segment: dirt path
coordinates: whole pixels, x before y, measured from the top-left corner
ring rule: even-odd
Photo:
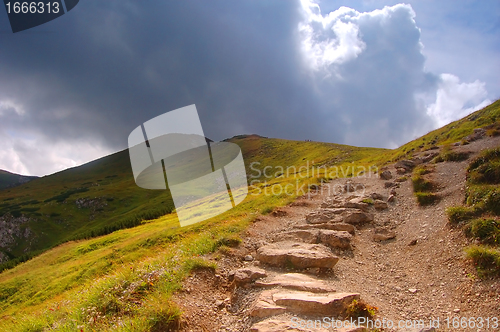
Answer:
[[[318,319],[328,315],[319,312],[333,313],[345,311],[345,305],[331,296],[345,293],[349,303],[354,296],[379,309],[376,318],[390,320],[397,325],[400,320],[424,320],[427,325],[430,319],[440,319],[440,331],[495,331],[487,328],[478,329],[456,328],[451,327],[454,318],[500,317],[500,282],[496,280],[477,280],[473,266],[464,258],[463,247],[469,243],[460,231],[449,227],[446,220],[445,207],[462,203],[464,197],[465,173],[468,161],[437,163],[431,175],[439,187],[440,202],[428,207],[419,207],[413,194],[411,181],[394,182],[399,176],[393,167],[388,168],[394,178],[387,181],[377,178],[357,178],[352,181],[363,184],[364,194],[356,198],[352,194],[332,196],[333,189],[345,184],[346,179],[338,179],[326,184],[315,194],[300,199],[289,206],[281,208],[266,216],[262,216],[249,228],[241,246],[222,255],[216,254],[210,258],[219,260],[216,274],[206,271],[199,271],[186,281],[183,292],[177,294],[175,300],[185,312],[184,331],[294,331],[291,327],[292,318],[305,320]],[[332,269],[326,269],[332,260],[327,257],[317,265],[312,265],[318,254],[307,253],[308,248],[315,251],[323,248],[303,247],[298,259],[288,244],[308,246],[323,246],[340,259]],[[480,140],[455,149],[471,152],[471,159],[482,149],[500,146],[500,138]],[[361,203],[361,199],[374,193],[380,194],[383,202],[388,200],[391,189],[396,193],[394,201],[387,204],[388,208],[379,210]],[[374,241],[375,230],[381,229],[386,236],[394,232],[395,238],[380,242]],[[350,230],[349,223],[356,227],[353,237],[340,229]],[[361,221],[360,214],[373,215],[373,221]],[[296,331],[336,331],[332,329],[306,329]],[[385,189],[385,182],[392,182],[397,186]],[[306,289],[296,290],[298,285],[314,285]],[[273,244],[279,249],[283,249],[284,261]],[[336,219],[323,224],[321,218]],[[295,281],[286,278],[313,278]],[[260,283],[275,286],[256,287]],[[297,269],[297,264],[305,264],[302,269]],[[447,329],[446,317],[451,321]],[[351,247],[346,249],[347,240]]]

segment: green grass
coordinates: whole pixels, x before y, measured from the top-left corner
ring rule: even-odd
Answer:
[[[465,199],[466,206],[449,207],[446,212],[449,220],[452,225],[460,224],[466,236],[473,238],[482,244],[486,244],[492,246],[479,245],[470,247],[465,249],[468,257],[473,261],[477,268],[478,273],[480,277],[495,276],[500,276],[500,253],[498,249],[500,245],[500,223],[495,216],[500,216],[500,171],[499,167],[500,163],[500,147],[483,151],[480,155],[470,162],[467,171],[467,185]]]
[[[478,210],[480,210],[484,213],[490,213],[496,215],[500,215],[500,187],[497,185],[470,185],[466,191],[466,203],[470,206],[474,206]]]
[[[469,158],[469,153],[465,152],[461,152],[453,151],[449,146],[445,146],[440,154],[434,160],[434,162],[438,163],[439,162],[458,162],[466,160]]]
[[[485,243],[495,245],[500,245],[500,221],[493,219],[487,219],[481,218],[472,220],[468,223],[464,229],[467,236],[472,237],[478,239],[481,243]]]
[[[413,188],[414,192],[427,192],[432,191],[435,187],[434,183],[431,181],[424,178],[420,175],[413,175],[412,180]]]
[[[413,172],[413,173],[418,176],[422,176],[431,173],[433,170],[434,169],[427,165],[420,165],[416,167],[415,168]]]
[[[455,225],[469,220],[474,217],[480,214],[476,209],[472,207],[458,206],[452,206],[454,207],[449,207],[446,209],[446,213],[450,222],[451,223]]]
[[[354,299],[348,306],[346,311],[346,315],[348,318],[352,318],[356,319],[362,317],[364,317],[372,319],[375,315],[377,312],[378,308],[375,307],[368,304],[362,300],[358,300]]]
[[[470,164],[467,170],[467,175],[468,181],[472,184],[500,184],[500,148],[493,149],[489,149],[482,152],[481,155],[474,159]]]
[[[439,201],[440,200],[440,196],[436,194],[432,193],[422,192],[416,192],[415,195],[417,199],[417,201],[420,206],[424,206],[431,205]]]
[[[470,258],[476,266],[480,277],[484,277],[493,276],[497,277],[500,276],[500,251],[496,249],[483,246],[471,246],[465,249],[468,258]]]
[[[435,194],[431,192],[436,189],[435,183],[428,179],[424,177],[426,175],[432,172],[434,168],[430,168],[427,166],[419,166],[414,169],[412,179],[413,190],[418,204],[422,206],[432,205],[440,200],[440,195]]]

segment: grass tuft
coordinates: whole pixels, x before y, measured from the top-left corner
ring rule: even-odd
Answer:
[[[377,307],[372,306],[368,304],[362,300],[358,300],[354,299],[348,307],[346,312],[347,318],[351,318],[356,319],[361,317],[372,318],[374,317],[378,309]]]
[[[479,156],[472,161],[467,170],[467,177],[470,183],[475,184],[500,184],[500,148],[486,150]]]
[[[500,252],[495,249],[483,246],[471,246],[465,249],[468,258],[471,259],[476,266],[478,273],[480,277],[495,276],[500,276]]]
[[[500,244],[500,222],[496,220],[492,219],[474,219],[467,224],[464,228],[464,230],[467,236],[475,238],[484,243],[492,244],[496,245]]]
[[[452,207],[447,207],[446,212],[448,219],[451,224],[460,224],[458,223],[463,222],[467,221],[477,215],[477,211],[472,207],[456,206]]]
[[[452,147],[448,145],[444,147],[442,151],[434,160],[435,163],[444,162],[458,162],[466,160],[469,158],[469,152],[459,152],[455,151],[451,148]]]
[[[412,178],[413,188],[414,192],[426,192],[430,191],[435,187],[434,183],[428,180],[427,180],[420,175],[414,175]]]
[[[440,200],[440,196],[436,194],[432,193],[422,192],[416,192],[415,195],[417,199],[418,204],[421,206],[425,206],[433,204],[439,201]]]

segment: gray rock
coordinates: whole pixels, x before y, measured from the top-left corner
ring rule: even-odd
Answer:
[[[262,269],[255,267],[245,267],[234,271],[234,280],[237,285],[243,285],[241,284],[249,283],[256,279],[266,277],[267,275],[266,271]]]
[[[388,204],[385,202],[381,200],[375,200],[373,206],[374,204],[375,209],[378,210],[383,210],[388,208]]]
[[[385,182],[384,184],[384,188],[390,188],[395,186],[396,184],[393,182]]]
[[[249,315],[252,317],[257,317],[261,318],[276,315],[282,314],[282,313],[286,312],[286,307],[277,305],[273,300],[273,293],[277,291],[273,290],[264,290],[259,296],[253,304],[250,309]]]
[[[397,162],[396,162],[394,166],[396,168],[404,168],[407,172],[412,170],[416,165],[416,162],[411,160],[401,160]]]
[[[400,167],[396,168],[396,173],[402,175],[400,174],[404,174],[408,172],[408,170],[404,168]]]
[[[375,193],[370,194],[370,198],[372,198],[374,200],[384,200],[384,196],[378,193],[373,192]]]
[[[392,179],[392,175],[390,171],[388,170],[386,170],[381,173],[380,174],[380,178],[383,180],[387,180]]]

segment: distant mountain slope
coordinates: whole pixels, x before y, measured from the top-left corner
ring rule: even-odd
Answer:
[[[0,220],[7,231],[0,231],[0,254],[5,251],[3,261],[49,248],[59,243],[73,239],[88,238],[106,234],[118,229],[136,226],[143,220],[152,219],[172,212],[174,205],[168,190],[147,190],[137,187],[132,176],[128,150],[124,150],[78,167],[73,168],[48,176],[43,177],[16,187],[0,191]],[[228,140],[241,146],[249,176],[255,173],[255,169],[271,166],[279,166],[283,167],[309,165],[314,162],[318,165],[343,160],[358,159],[384,149],[360,148],[328,143],[294,141],[266,138],[255,135],[243,135]],[[271,172],[274,178],[276,172]]]
[[[37,178],[39,177],[34,176],[25,176],[8,172],[9,171],[0,170],[0,190],[7,188],[12,187],[28,182]]]

